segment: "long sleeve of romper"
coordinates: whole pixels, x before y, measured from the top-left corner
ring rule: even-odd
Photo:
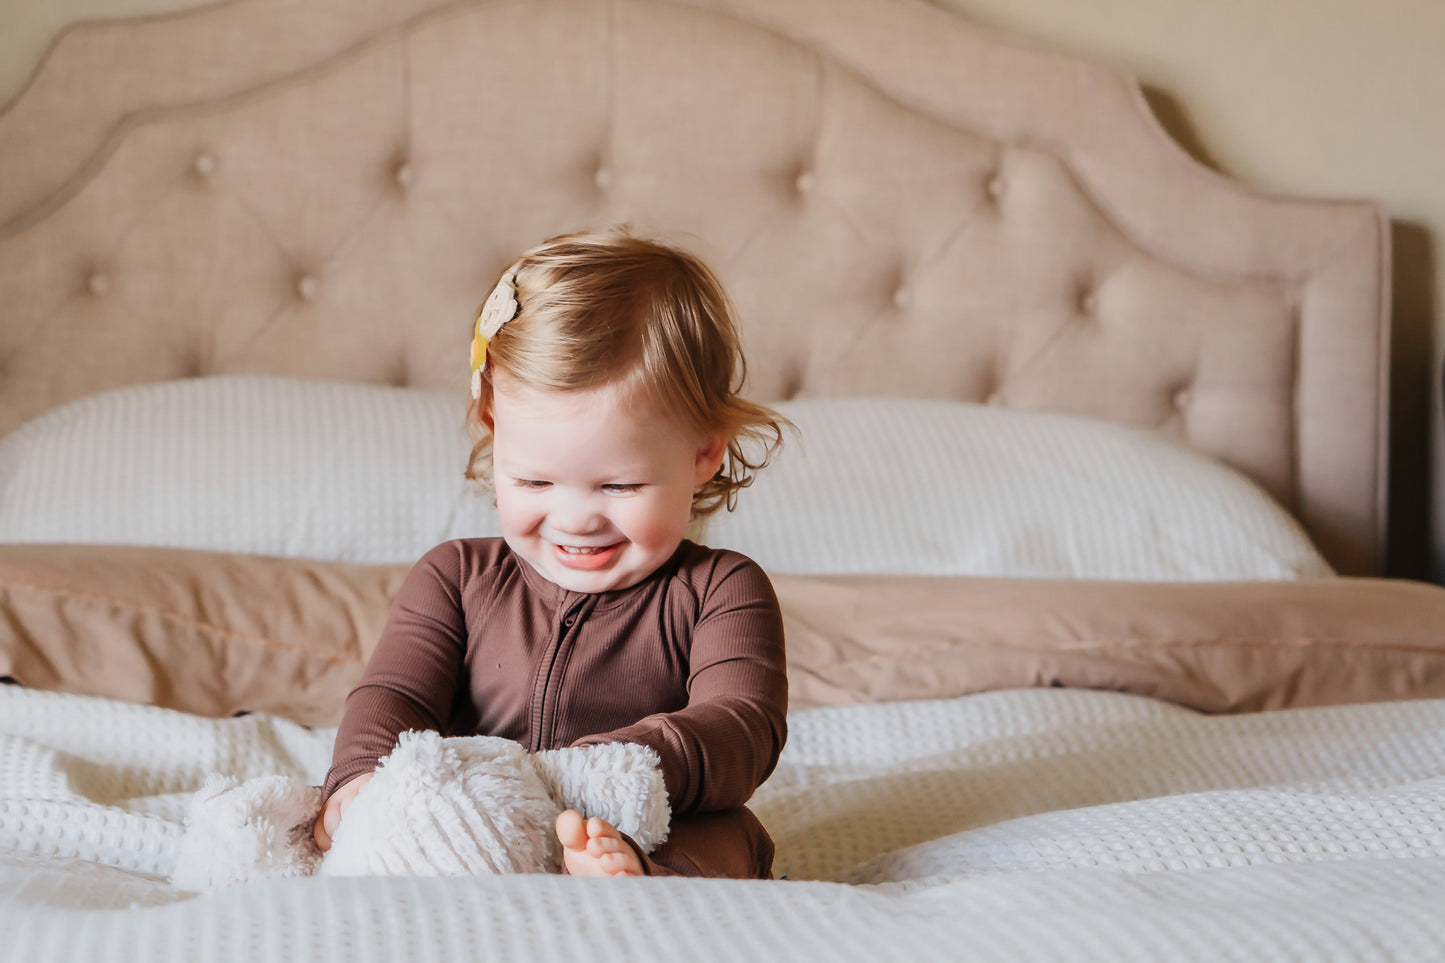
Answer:
[[[689,657],[688,704],[681,710],[650,715],[630,726],[581,738],[574,745],[625,742],[646,744],[658,752],[673,815],[721,810],[743,805],[774,769],[786,738],[787,682],[782,618],[775,591],[760,567],[741,556],[729,553],[730,560],[708,585],[692,637]]]
[[[398,593],[386,625],[358,685],[348,697],[336,741],[337,753],[322,789],[325,798],[354,776],[374,771],[380,758],[390,754],[400,734],[408,730],[441,730],[449,716],[461,675],[468,635],[459,590],[461,560],[455,545],[445,544],[429,552],[411,570]]]

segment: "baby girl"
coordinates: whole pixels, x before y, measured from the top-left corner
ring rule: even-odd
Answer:
[[[608,822],[569,810],[555,824],[567,872],[577,875],[679,875],[769,878],[773,843],[744,803],[774,768],[785,740],[787,691],[782,622],[776,597],[762,569],[741,554],[702,547],[684,537],[688,523],[731,504],[781,442],[781,416],[738,395],[746,372],[730,304],[714,275],[692,255],[623,233],[556,237],[509,264],[482,310],[472,346],[472,401],[467,418],[475,440],[468,476],[494,487],[502,538],[457,539],[429,551],[408,575],[361,681],[348,698],[314,836],[325,851],[348,806],[405,730],[436,730],[447,736],[483,734],[513,738],[531,751],[612,742],[642,743],[657,751],[674,819],[669,840],[648,856]]]

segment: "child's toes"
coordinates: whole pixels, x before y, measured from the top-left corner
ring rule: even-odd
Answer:
[[[635,858],[625,853],[617,852],[605,854],[600,860],[600,864],[605,872],[611,875],[638,875],[638,868]]]
[[[556,822],[556,832],[559,840],[565,848],[575,850],[583,850],[589,847],[589,837],[587,831],[587,825],[577,811],[568,809],[559,815]]]
[[[610,854],[622,852],[627,847],[620,838],[613,836],[594,836],[589,839],[586,846],[587,851],[591,856],[602,857]]]

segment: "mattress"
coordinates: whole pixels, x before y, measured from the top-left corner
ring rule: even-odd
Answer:
[[[207,771],[322,777],[335,733],[260,714],[215,720],[112,700],[0,687],[0,918],[11,958],[28,960],[261,959],[433,960],[454,958],[671,960],[928,958],[1158,960],[1284,959],[1427,960],[1445,954],[1445,700],[1420,700],[1218,716],[1126,694],[1062,689],[1008,690],[950,699],[814,709],[792,714],[790,739],[777,771],[750,803],[778,843],[775,881],[552,877],[282,879],[193,894],[167,884],[186,802]]]

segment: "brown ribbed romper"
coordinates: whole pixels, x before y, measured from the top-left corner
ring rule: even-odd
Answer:
[[[360,682],[348,697],[323,793],[327,796],[354,775],[372,771],[407,729],[436,730],[447,736],[485,734],[515,739],[531,751],[617,741],[643,743],[658,751],[673,817],[670,839],[642,862],[648,874],[764,878],[771,875],[773,841],[744,804],[774,768],[785,740],[787,694],[782,621],[776,596],[762,569],[744,556],[684,541],[670,559],[643,582],[619,591],[586,594],[570,592],[545,579],[498,538],[449,541],[428,552],[407,576]]]

